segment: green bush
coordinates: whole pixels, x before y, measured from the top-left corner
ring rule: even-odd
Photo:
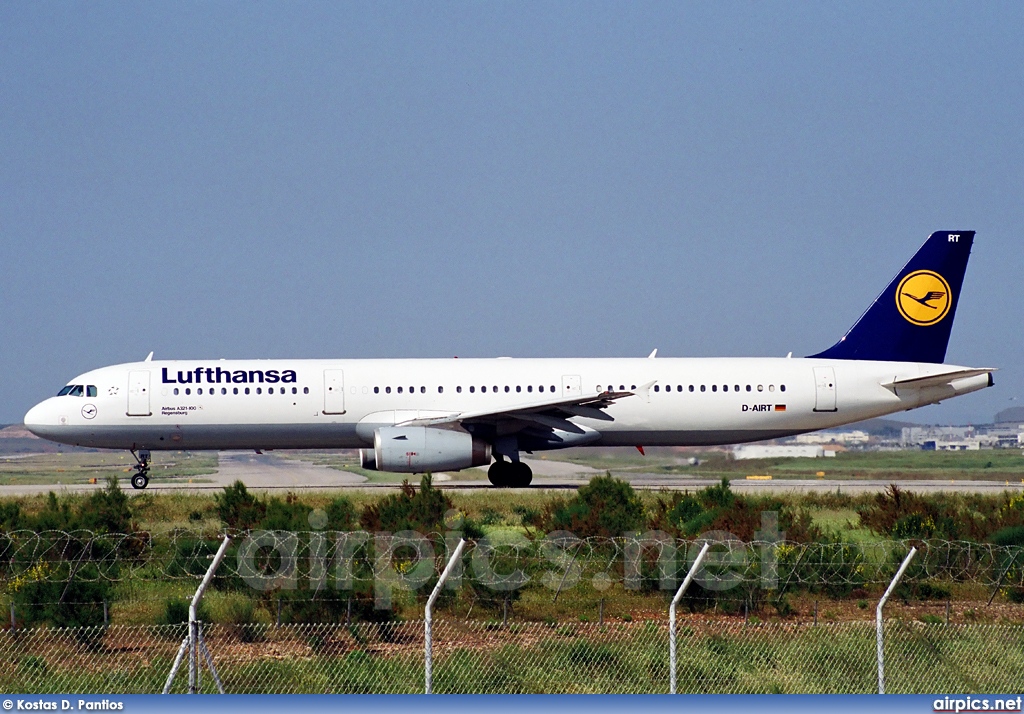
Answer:
[[[612,478],[610,474],[593,478],[589,483],[578,490],[576,496],[567,500],[558,500],[548,506],[542,518],[542,525],[549,531],[566,530],[580,537],[620,537],[625,533],[644,529],[646,515],[642,501],[633,489],[627,482]]]
[[[369,532],[396,532],[410,530],[425,534],[440,533],[447,529],[445,522],[446,513],[455,509],[450,498],[443,492],[433,487],[431,474],[424,474],[418,490],[407,481],[403,482],[400,493],[389,495],[365,508],[360,518],[360,526]],[[476,525],[464,518],[462,526],[467,537],[482,537],[483,533]]]
[[[180,625],[188,622],[189,610],[191,600],[182,598],[169,598],[164,601],[163,609],[157,620],[157,625]],[[209,621],[209,611],[204,601],[200,601],[197,611],[197,617],[199,621]]]
[[[241,530],[253,529],[264,517],[267,507],[255,496],[249,493],[243,483],[239,480],[232,485],[224,488],[224,492],[215,496],[216,508],[219,517],[228,527]]]

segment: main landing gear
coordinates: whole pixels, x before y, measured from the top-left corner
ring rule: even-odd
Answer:
[[[528,465],[520,461],[510,461],[498,460],[488,468],[488,479],[496,487],[524,488],[530,485],[533,476],[532,471]]]
[[[144,489],[148,486],[149,478],[149,471],[150,453],[147,449],[137,453],[133,448],[131,452],[137,463],[135,467],[136,472],[131,478],[131,482],[134,489]]]

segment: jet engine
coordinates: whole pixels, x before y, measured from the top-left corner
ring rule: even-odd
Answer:
[[[362,468],[387,472],[418,473],[442,470],[458,470],[475,466],[487,465],[491,459],[491,445],[462,430],[412,426],[392,426],[377,428],[374,433],[374,449],[360,449],[360,460]]]

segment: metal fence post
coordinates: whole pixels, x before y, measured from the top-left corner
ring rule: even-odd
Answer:
[[[676,631],[676,608],[683,595],[690,585],[706,554],[710,547],[709,543],[705,542],[687,575],[671,602],[669,615],[670,673],[670,694],[677,694],[677,654]]]
[[[917,551],[916,547],[912,547],[910,551],[902,563],[898,571],[876,607],[876,635],[878,678],[878,688],[879,694],[885,694],[883,639],[883,632],[882,609],[910,563]]]
[[[432,694],[432,608],[445,582],[461,556],[466,543],[465,539],[460,539],[459,543],[428,599],[425,609],[425,693]]]
[[[224,557],[231,538],[225,534],[224,539],[190,604],[189,609],[188,632],[179,649],[163,690],[164,695],[169,693],[174,678],[186,653],[189,657],[189,693],[197,693],[199,682],[200,647],[206,648],[202,643],[197,612],[198,606],[217,569]],[[207,655],[207,661],[219,689],[220,683],[217,673],[212,666],[212,659]]]

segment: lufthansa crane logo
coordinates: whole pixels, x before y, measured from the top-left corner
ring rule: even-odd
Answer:
[[[950,286],[940,274],[927,270],[919,270],[909,274],[900,282],[896,291],[896,302],[900,313],[907,321],[920,326],[928,326],[938,323],[948,314],[952,301]]]

